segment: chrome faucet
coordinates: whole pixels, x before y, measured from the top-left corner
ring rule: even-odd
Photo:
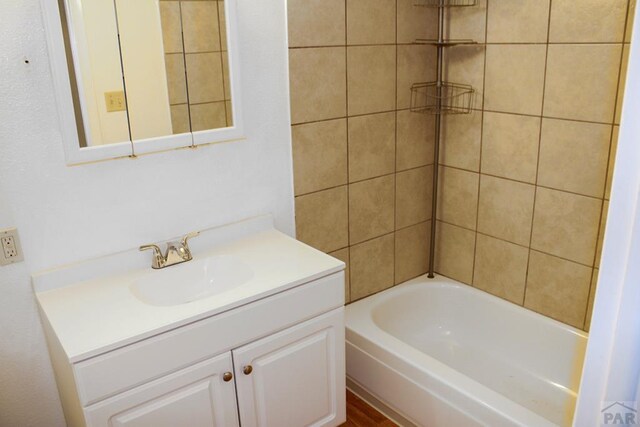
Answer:
[[[188,245],[188,239],[199,236],[199,232],[192,232],[183,237],[180,242],[168,242],[164,256],[159,246],[155,244],[151,244],[140,246],[139,251],[153,250],[152,269],[160,269],[192,260],[193,257]]]

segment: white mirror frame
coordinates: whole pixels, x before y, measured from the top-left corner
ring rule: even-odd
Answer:
[[[239,62],[237,23],[237,0],[225,0],[225,7],[229,64],[232,115],[234,125],[230,127],[131,141],[96,146],[80,147],[76,117],[75,113],[60,12],[57,0],[41,0],[53,83],[66,161],[68,165],[73,165],[163,151],[200,145],[244,139],[244,131],[242,109],[241,78]],[[74,62],[77,61],[75,38],[69,29]],[[80,0],[62,0],[67,9],[78,6]],[[81,105],[83,117],[87,117],[85,107]],[[83,129],[87,123],[81,123]],[[79,70],[78,64],[73,65]]]

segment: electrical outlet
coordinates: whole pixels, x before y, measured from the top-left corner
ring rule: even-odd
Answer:
[[[0,239],[4,252],[4,254],[5,258],[10,259],[17,257],[17,252],[14,239],[10,236],[11,237],[4,237]]]
[[[113,112],[126,111],[125,96],[124,91],[117,91],[113,92],[105,92],[105,100],[107,112]]]
[[[0,230],[0,265],[6,265],[23,261],[23,258],[18,235],[17,229]]]

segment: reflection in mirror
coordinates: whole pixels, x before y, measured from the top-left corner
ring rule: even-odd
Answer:
[[[156,2],[152,0],[139,1],[115,0],[119,33],[121,58],[125,85],[125,91],[130,130],[132,140],[146,139],[173,134],[168,92],[164,70],[164,53],[162,45],[162,31]],[[83,2],[89,4],[89,0]]]
[[[67,48],[74,47],[73,66],[69,66],[70,74],[78,86],[72,85],[77,117],[84,120],[84,128],[79,130],[80,143],[83,147],[130,141],[128,118],[125,106],[124,85],[121,66],[117,27],[113,2],[106,1],[88,1],[81,8],[76,4],[68,5],[67,16],[62,16]],[[77,123],[83,123],[81,119]]]
[[[176,133],[190,127],[192,131],[197,131],[232,126],[231,108],[224,5],[224,1],[207,0],[189,1],[168,1],[160,0],[160,6],[165,54],[165,60],[173,127]]]
[[[231,103],[224,1],[208,0],[175,1],[171,0],[60,0],[66,7],[66,31],[67,44],[73,51],[72,84],[75,77],[78,89],[74,93],[78,123],[85,123],[79,139],[81,146],[93,146],[163,137],[195,131],[232,127]]]

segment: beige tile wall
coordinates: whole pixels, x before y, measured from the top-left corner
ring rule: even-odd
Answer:
[[[629,39],[627,19],[636,2],[624,0],[587,0],[578,3],[567,0],[526,0],[515,2],[499,0],[481,0],[478,7],[454,18],[459,10],[450,11],[450,34],[472,31],[477,41],[487,40],[482,46],[452,50],[446,56],[446,74],[462,83],[472,82],[478,91],[474,112],[469,116],[445,118],[440,163],[442,182],[439,198],[439,224],[436,250],[437,270],[441,273],[576,327],[588,329],[604,232],[620,113]]]
[[[232,125],[229,77],[227,58],[226,31],[224,19],[224,1],[210,0],[162,0],[160,6],[166,69],[171,109],[173,132],[179,133],[226,127]]]
[[[636,0],[586,0],[579,3],[567,0],[480,0],[476,8],[455,8],[448,13],[448,37],[475,39],[480,44],[447,50],[445,74],[447,80],[474,85],[477,91],[473,114],[443,118],[436,256],[436,271],[574,326],[588,329],[606,220],[630,32],[627,22]],[[293,148],[298,238],[348,263],[347,302],[359,299],[424,273],[427,268],[433,157],[433,118],[408,112],[411,83],[435,79],[435,49],[411,43],[418,38],[434,38],[437,26],[435,10],[415,7],[412,0],[288,0]]]
[[[409,112],[410,87],[413,82],[434,80],[435,52],[433,48],[410,44],[417,38],[433,37],[436,29],[433,10],[414,8],[410,0],[289,0],[290,83],[297,233],[299,239],[346,262],[348,266],[345,294],[347,301],[357,300],[422,274],[427,270],[433,159],[433,118]]]

